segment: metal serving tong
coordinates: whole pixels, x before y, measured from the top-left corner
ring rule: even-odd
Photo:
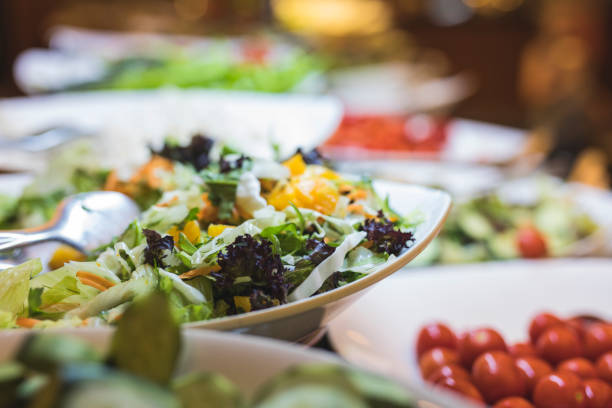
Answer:
[[[123,232],[130,222],[137,218],[140,212],[135,202],[128,197],[118,192],[91,192],[78,194],[64,199],[58,207],[52,220],[40,227],[24,230],[18,230],[0,231],[0,251],[6,251],[49,241],[58,241],[69,245],[83,252],[91,251],[103,244],[110,242],[112,238]]]

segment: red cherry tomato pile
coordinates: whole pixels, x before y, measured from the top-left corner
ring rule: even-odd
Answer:
[[[420,117],[414,118],[402,116],[386,115],[347,115],[343,119],[338,129],[322,146],[323,150],[332,147],[349,147],[380,151],[427,152],[439,152],[446,142],[447,136],[447,121],[439,119],[425,119]],[[419,125],[424,119],[426,123]]]
[[[437,386],[455,391],[477,403],[492,405],[496,408],[612,408],[612,324],[592,316],[579,316],[564,320],[550,313],[541,313],[534,317],[528,328],[529,341],[508,345],[498,332],[490,328],[481,328],[465,332],[458,336],[444,324],[436,323],[424,326],[419,333],[416,348],[421,374],[425,380]]]

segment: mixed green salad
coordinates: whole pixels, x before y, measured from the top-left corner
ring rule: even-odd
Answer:
[[[253,159],[198,134],[186,147],[169,141],[128,180],[122,180],[112,171],[104,179],[104,189],[123,192],[143,202],[143,198],[158,197],[122,234],[87,257],[62,248],[52,257],[53,270],[41,274],[41,261],[33,260],[0,272],[0,328],[98,325],[117,322],[131,302],[156,290],[166,293],[171,300],[173,314],[178,322],[200,321],[263,309],[307,298],[348,284],[376,270],[402,253],[414,243],[413,232],[422,214],[413,214],[408,218],[398,215],[374,190],[370,180],[345,178],[322,164],[317,152],[299,152],[283,162]]]
[[[438,263],[446,264],[476,262],[522,258],[537,258],[568,255],[567,250],[575,243],[593,234],[598,228],[597,224],[586,214],[578,209],[571,197],[551,193],[544,185],[540,195],[531,203],[513,203],[505,200],[496,193],[486,194],[460,203],[456,203],[440,234],[424,252],[417,257],[415,265]]]
[[[90,82],[69,84],[63,91],[87,90],[120,90],[151,89],[169,86],[184,88],[209,88],[278,93],[294,91],[310,76],[320,75],[326,69],[326,64],[322,58],[296,46],[277,49],[267,41],[245,41],[240,46],[221,43],[207,48],[187,47],[167,44],[157,52],[150,55],[132,56],[107,61],[102,76]]]
[[[224,376],[213,372],[194,372],[174,377],[181,349],[181,336],[179,328],[171,315],[167,298],[157,292],[138,301],[125,312],[114,333],[108,353],[104,356],[89,344],[77,338],[48,333],[31,335],[22,343],[13,360],[0,363],[0,407],[51,407],[180,408],[238,408],[257,407],[261,408],[292,407],[310,408],[341,407],[416,407],[416,398],[403,388],[383,378],[350,368],[327,364],[310,364],[295,366],[271,378],[251,396],[244,395],[239,388]]]
[[[96,160],[96,152],[89,144],[76,142],[55,152],[45,171],[41,174],[18,196],[9,195],[0,193],[0,229],[21,229],[37,227],[51,218],[61,200],[72,194],[103,189],[106,180],[111,172]],[[146,199],[145,195],[141,195],[140,200]],[[147,205],[146,201],[141,204]]]

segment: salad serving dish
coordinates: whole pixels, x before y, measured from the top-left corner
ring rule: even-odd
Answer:
[[[51,257],[49,272],[41,273],[42,263],[34,259],[3,272],[4,278],[0,283],[2,328],[21,327],[93,326],[117,323],[128,305],[151,291],[159,290],[170,295],[175,318],[187,327],[238,331],[293,341],[312,342],[332,318],[370,286],[395,272],[421,252],[439,231],[450,208],[450,197],[441,191],[398,183],[345,176],[328,169],[316,151],[304,153],[300,151],[282,162],[245,157],[227,145],[218,145],[203,136],[195,136],[186,147],[170,141],[128,179],[121,180],[115,171],[76,169],[60,196],[73,190],[100,189],[118,191],[133,197],[145,211],[122,234],[87,256],[60,248]],[[31,203],[51,201],[44,195],[37,198],[23,196],[15,201],[7,200],[3,222],[8,228],[22,227],[46,214]]]
[[[377,191],[389,194],[390,204],[400,212],[409,213],[417,209],[424,212],[425,223],[417,227],[415,245],[386,266],[346,286],[309,298],[267,310],[202,322],[187,323],[186,327],[225,330],[236,330],[242,332],[293,341],[313,342],[322,334],[327,324],[346,308],[366,293],[369,287],[389,276],[408,263],[423,251],[440,230],[450,209],[451,201],[447,194],[438,190],[388,181],[378,180],[373,183]]]

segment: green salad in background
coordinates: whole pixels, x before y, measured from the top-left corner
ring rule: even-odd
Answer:
[[[449,264],[525,258],[538,258],[569,255],[567,249],[577,242],[593,234],[599,227],[588,215],[578,209],[571,197],[557,195],[544,190],[535,202],[528,204],[509,203],[495,193],[486,194],[463,202],[456,203],[440,234],[425,251],[416,258],[413,265],[419,265],[435,263]]]
[[[156,48],[147,50],[141,55],[131,53],[125,57],[109,59],[104,58],[102,73],[98,78],[84,83],[72,83],[64,87],[61,91],[97,90],[125,90],[152,89],[169,86],[181,88],[207,88],[275,93],[296,91],[308,77],[320,75],[326,70],[328,64],[324,58],[299,46],[286,44],[263,38],[253,38],[240,41],[232,41],[214,40],[207,46],[192,44],[161,44]]]
[[[180,56],[154,59],[138,58],[126,59],[110,63],[106,75],[98,81],[75,86],[71,90],[92,90],[99,89],[120,90],[153,89],[165,86],[175,86],[181,88],[210,88],[277,93],[290,91],[297,87],[308,75],[321,72],[324,66],[320,59],[302,52],[289,55],[278,61],[268,63],[264,62],[236,61],[222,56],[214,58],[204,57],[197,58]]]
[[[378,196],[368,179],[347,179],[325,166],[317,152],[299,152],[283,162],[253,159],[198,134],[185,147],[169,141],[127,180],[120,179],[114,171],[99,173],[100,179],[87,186],[122,192],[141,202],[146,210],[122,234],[87,257],[67,248],[58,248],[51,261],[51,271],[41,274],[42,264],[36,259],[0,272],[0,327],[39,327],[111,324],[119,320],[130,303],[156,290],[166,293],[171,301],[173,317],[180,323],[205,320],[264,309],[307,298],[345,285],[371,273],[403,253],[414,244],[413,232],[422,215],[401,216],[388,207],[387,201]],[[39,217],[43,220],[49,213],[40,210]]]
[[[21,344],[12,361],[0,362],[0,407],[55,407],[176,408],[267,408],[386,407],[391,408],[416,407],[417,399],[402,387],[386,379],[348,367],[329,364],[307,364],[295,366],[267,380],[252,396],[246,395],[229,379],[215,372],[191,372],[175,377],[182,346],[182,337],[178,326],[173,318],[167,297],[156,291],[134,303],[119,322],[106,355],[82,340],[55,333],[32,334]]]

